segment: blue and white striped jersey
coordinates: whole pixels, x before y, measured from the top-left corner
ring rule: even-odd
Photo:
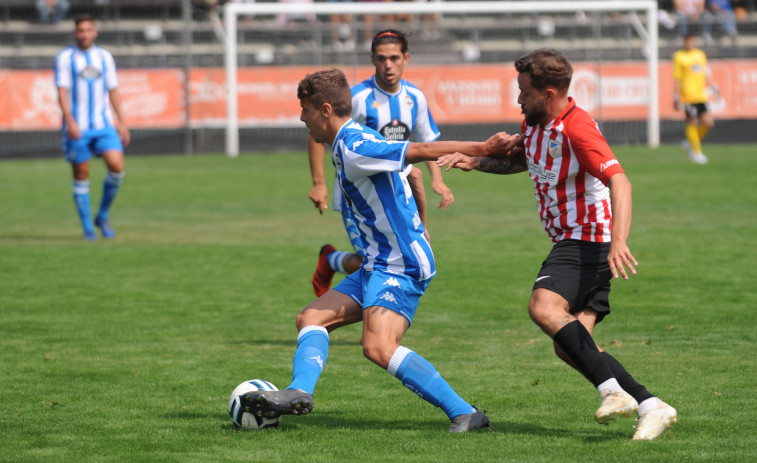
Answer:
[[[58,54],[55,61],[55,79],[56,87],[69,89],[69,93],[72,113],[75,119],[82,130],[100,129],[113,125],[108,92],[118,87],[115,63],[112,55],[104,49],[94,46],[87,50],[82,50],[72,44]],[[66,128],[64,120],[64,133]]]
[[[352,88],[352,116],[353,120],[379,132],[386,140],[394,140],[424,142],[433,141],[440,137],[440,132],[431,114],[424,94],[412,84],[404,80],[400,80],[400,90],[394,94],[388,93],[379,87],[375,80],[375,75]],[[333,199],[334,210],[339,211],[343,208],[341,195],[335,184]],[[405,175],[409,174],[412,167],[407,165]]]
[[[379,132],[388,140],[410,140],[418,142],[428,142],[436,140],[441,134],[431,114],[424,94],[412,84],[404,80],[400,80],[400,90],[394,94],[390,94],[381,89],[375,81],[375,75],[352,88],[352,116],[354,120]]]
[[[407,179],[402,173],[405,166],[405,156],[409,143],[405,141],[387,140],[376,131],[350,119],[339,131],[332,146],[332,160],[335,166],[338,185],[357,225],[366,254],[363,267],[366,271],[381,270],[393,273],[409,275],[420,280],[427,280],[436,274],[434,258]]]

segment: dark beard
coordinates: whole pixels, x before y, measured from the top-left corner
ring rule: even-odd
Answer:
[[[531,111],[529,114],[524,113],[526,124],[529,126],[535,126],[539,124],[546,119],[547,115],[545,108],[543,106]]]

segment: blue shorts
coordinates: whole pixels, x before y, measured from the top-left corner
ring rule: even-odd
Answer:
[[[344,226],[350,241],[356,254],[363,258],[365,257],[365,251],[362,239],[361,239],[357,225],[353,219],[351,214],[347,206],[343,205],[341,210]]]
[[[350,297],[364,308],[376,306],[384,307],[400,314],[411,324],[417,309],[420,297],[425,293],[431,279],[421,281],[406,275],[395,274],[377,270],[367,271],[362,268],[347,276],[337,285],[333,289]]]
[[[99,157],[103,152],[114,150],[123,152],[123,145],[115,128],[111,127],[107,127],[102,129],[86,130],[79,139],[70,139],[65,133],[63,139],[63,144],[64,156],[67,161],[73,164],[79,164],[87,161],[91,158],[92,154]]]

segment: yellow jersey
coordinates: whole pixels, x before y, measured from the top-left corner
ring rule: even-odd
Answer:
[[[690,50],[680,49],[673,54],[673,71],[674,79],[680,83],[680,102],[689,104],[706,103],[708,99],[707,94],[707,79],[706,75],[707,71],[706,55],[702,50],[695,48]]]

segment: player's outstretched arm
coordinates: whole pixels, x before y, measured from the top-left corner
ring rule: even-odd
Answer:
[[[519,173],[527,170],[527,166],[525,157],[519,154],[513,154],[502,157],[490,157],[476,158],[467,156],[461,153],[456,153],[440,157],[436,163],[441,167],[446,166],[447,171],[453,168],[457,168],[464,171],[477,170],[483,172],[503,175]]]
[[[422,143],[410,143],[406,155],[406,163],[415,163],[427,160],[435,160],[442,156],[447,154],[460,153],[474,157],[499,156],[505,155],[517,146],[520,141],[520,136],[507,134],[506,132],[501,132],[494,135],[484,142],[442,141],[438,141]]]
[[[323,210],[328,208],[327,202],[328,200],[328,189],[325,182],[324,164],[325,152],[325,148],[323,144],[317,142],[308,134],[308,154],[312,180],[312,186],[309,192],[309,197],[321,214],[323,214]]]

